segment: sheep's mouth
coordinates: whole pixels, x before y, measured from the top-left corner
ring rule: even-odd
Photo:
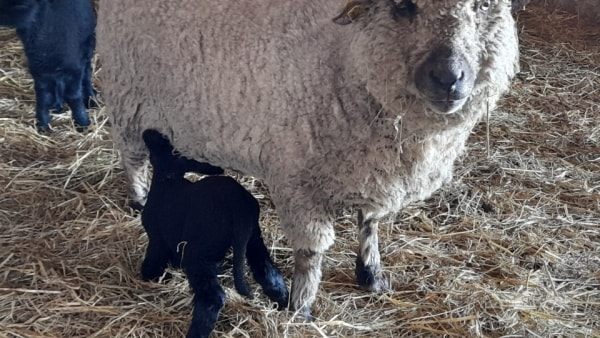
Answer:
[[[430,99],[426,100],[428,107],[436,113],[446,115],[454,113],[462,108],[468,98],[464,98],[462,99],[458,99],[454,100],[450,99],[442,100],[434,100]]]

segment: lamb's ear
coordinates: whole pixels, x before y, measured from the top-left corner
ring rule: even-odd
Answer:
[[[333,22],[340,25],[346,25],[351,23],[355,21],[359,17],[365,13],[371,3],[371,0],[349,0],[339,15],[333,18]]]

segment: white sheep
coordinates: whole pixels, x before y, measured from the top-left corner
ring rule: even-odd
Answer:
[[[388,285],[381,272],[377,233],[378,220],[414,201],[426,198],[452,177],[453,161],[463,152],[468,135],[488,107],[492,111],[518,69],[518,40],[509,0],[350,0],[343,9],[340,1],[131,0],[100,2],[97,44],[101,55],[104,96],[113,128],[114,140],[129,180],[129,195],[134,203],[143,204],[147,187],[147,151],[141,136],[144,129],[154,128],[167,136],[182,155],[265,179],[285,233],[294,248],[295,262],[290,305],[310,318],[310,309],[318,289],[323,252],[334,242],[333,218],[341,207],[359,208],[359,245],[356,274],[360,286],[377,292]]]

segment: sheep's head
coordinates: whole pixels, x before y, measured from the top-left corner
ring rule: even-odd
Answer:
[[[413,105],[413,109],[419,106],[426,112],[445,115],[457,112],[476,94],[481,96],[482,89],[492,86],[499,88],[496,92],[504,92],[518,68],[518,46],[514,21],[511,15],[511,0],[350,0],[339,16],[333,19],[336,23],[353,27],[351,52],[356,71],[364,80],[372,95],[391,111],[402,113],[407,104]]]

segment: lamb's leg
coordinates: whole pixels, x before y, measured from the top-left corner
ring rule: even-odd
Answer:
[[[362,210],[358,210],[359,242],[359,249],[357,254],[355,271],[358,285],[363,289],[376,292],[380,292],[388,289],[389,283],[383,275],[381,270],[380,257],[378,246],[378,222],[373,219],[365,219]]]
[[[55,83],[54,94],[54,102],[52,105],[51,110],[53,110],[53,113],[57,114],[61,114],[65,112],[64,107],[64,82],[62,81],[58,81]]]
[[[248,241],[247,236],[241,236],[241,234],[237,234],[236,238],[234,238],[233,249],[233,270],[234,284],[237,291],[242,295],[246,297],[251,298],[251,291],[245,279],[245,257]]]
[[[193,270],[186,268],[186,273],[191,287],[194,292],[194,301],[193,318],[187,336],[189,338],[204,338],[209,336],[215,325],[220,311],[225,303],[226,296],[217,279],[216,270],[216,266],[210,267],[204,263],[192,266]]]
[[[149,240],[149,242],[144,260],[142,264],[141,271],[142,279],[148,281],[155,280],[161,276],[166,268],[168,263],[170,254],[168,248],[161,242],[154,240]]]
[[[84,103],[86,108],[99,108],[95,100],[97,94],[92,85],[91,79],[92,75],[91,62],[87,62],[84,71],[84,76],[82,80],[83,93],[84,97]]]
[[[283,310],[288,305],[289,295],[283,276],[271,259],[269,252],[264,243],[260,233],[260,229],[257,225],[247,246],[246,255],[248,262],[254,278],[261,286],[263,291],[272,301],[277,302],[279,310]]]
[[[36,100],[36,117],[37,121],[36,123],[37,129],[41,132],[49,131],[49,123],[51,119],[49,110],[52,109],[55,103],[55,81],[52,76],[34,75],[34,85]]]
[[[92,82],[92,60],[94,55],[94,51],[96,43],[96,38],[95,34],[91,34],[83,43],[81,47],[84,52],[84,59],[82,83],[83,94],[85,107],[86,109],[93,108],[98,108],[97,102],[95,100],[97,94],[93,87]]]
[[[84,75],[84,68],[69,71],[65,76],[65,92],[64,90],[65,101],[69,106],[71,110],[73,119],[78,130],[84,130],[85,127],[89,126],[90,122],[88,114],[85,108],[84,101],[85,101],[83,93],[82,82]]]

